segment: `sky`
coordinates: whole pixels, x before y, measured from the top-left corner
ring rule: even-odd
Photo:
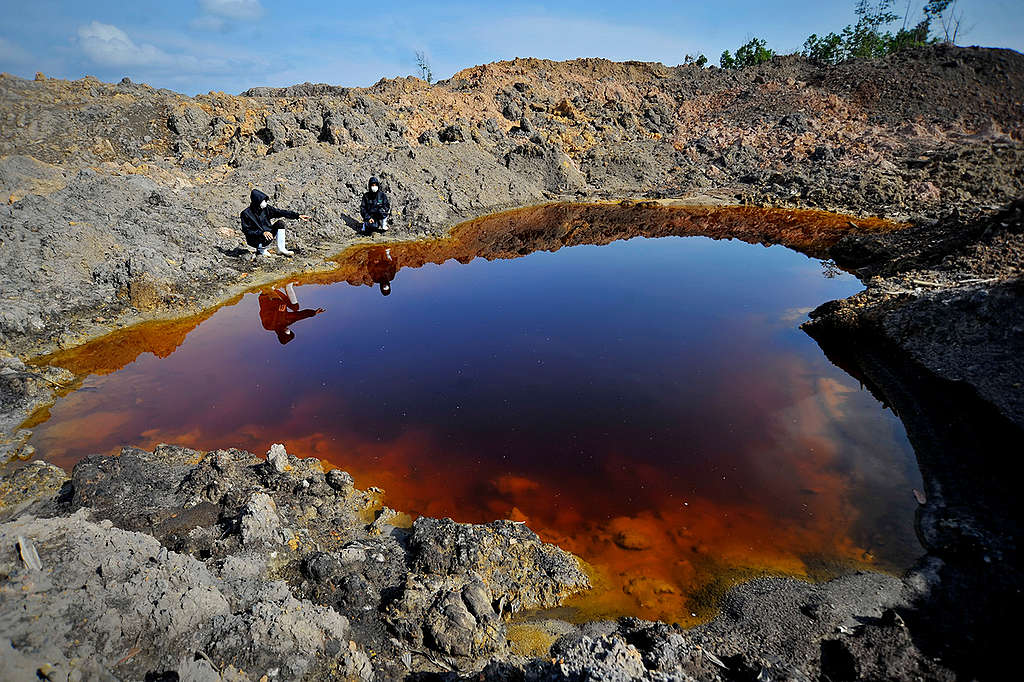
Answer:
[[[824,34],[854,21],[853,1],[727,0],[691,2],[650,0],[644,3],[595,0],[539,3],[419,2],[336,2],[325,0],[182,0],[175,2],[92,0],[87,2],[0,0],[0,71],[31,78],[38,70],[51,77],[76,79],[88,74],[113,83],[124,77],[189,94],[217,91],[236,93],[255,86],[282,86],[309,81],[351,86],[369,86],[380,79],[416,74],[416,51],[426,53],[436,79],[446,78],[466,67],[516,57],[563,59],[590,57],[681,63],[686,55],[706,54],[713,64],[724,49],[734,49],[753,36],[763,37],[779,53],[797,51],[810,33]],[[1006,47],[1024,52],[1024,0],[960,0],[967,32],[958,44]],[[906,0],[894,0],[901,11]]]

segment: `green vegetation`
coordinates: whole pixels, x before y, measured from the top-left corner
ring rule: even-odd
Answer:
[[[840,31],[820,36],[814,33],[805,40],[801,54],[809,58],[823,63],[836,64],[850,59],[882,57],[906,48],[939,43],[954,43],[961,31],[963,12],[958,9],[958,0],[932,0],[922,5],[917,23],[911,24],[912,0],[907,0],[903,16],[893,11],[896,0],[857,0],[855,7],[857,23],[848,25]],[[766,40],[755,37],[736,50],[735,57],[727,50],[722,53],[719,63],[724,69],[737,69],[769,61],[776,53],[766,46]],[[901,25],[894,33],[890,27],[901,21]]]
[[[766,46],[766,41],[755,37],[737,49],[735,57],[727,50],[723,52],[720,58],[720,64],[722,68],[733,69],[741,68],[766,62],[775,56],[775,52]]]
[[[867,0],[859,0],[855,10],[858,20],[856,24],[848,25],[839,33],[833,32],[821,37],[813,33],[804,43],[803,55],[825,63],[834,64],[854,58],[881,57],[906,48],[942,42],[954,42],[959,32],[963,14],[957,12],[956,0],[936,0],[925,4],[921,11],[921,19],[914,25],[909,27],[910,3],[903,17],[892,11],[894,0],[879,0],[873,4]],[[885,28],[902,19],[902,25],[895,33]],[[941,25],[941,35],[934,29]]]
[[[684,61],[684,65],[695,65],[700,68],[702,68],[707,64],[708,60],[705,55],[701,54],[695,57],[690,54],[686,54]]]

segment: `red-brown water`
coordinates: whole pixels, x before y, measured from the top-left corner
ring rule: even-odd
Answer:
[[[128,366],[103,368],[54,406],[31,440],[40,456],[66,466],[91,453],[169,442],[205,449],[239,447],[262,453],[279,441],[293,454],[319,457],[353,473],[358,485],[383,487],[388,505],[412,513],[480,522],[502,517],[527,521],[532,529],[592,563],[600,588],[573,603],[587,617],[627,614],[685,622],[708,615],[721,588],[736,577],[764,572],[821,577],[863,566],[900,570],[920,553],[913,532],[914,488],[921,485],[913,455],[899,420],[827,359],[798,326],[810,307],[861,289],[854,277],[841,273],[826,278],[821,262],[790,250],[700,237],[661,237],[532,253],[508,260],[462,259],[404,269],[402,246],[355,250],[341,260],[366,283],[392,280],[389,297],[375,287],[340,284],[295,286],[299,306],[289,306],[283,288],[245,296],[209,316],[175,348],[132,347]],[[103,340],[116,356],[131,336]]]

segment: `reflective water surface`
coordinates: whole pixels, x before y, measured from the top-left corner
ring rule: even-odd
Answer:
[[[572,602],[581,617],[627,614],[687,623],[708,616],[723,588],[738,577],[764,572],[823,577],[862,566],[898,570],[921,553],[913,534],[914,489],[922,486],[900,421],[826,358],[798,326],[812,306],[860,290],[857,280],[785,247],[685,236],[579,241],[520,233],[490,236],[487,248],[467,238],[449,246],[381,245],[359,247],[343,255],[333,283],[267,287],[190,323],[156,325],[107,338],[84,355],[67,354],[52,361],[96,373],[51,409],[31,440],[42,457],[66,466],[91,453],[169,442],[205,449],[239,447],[260,453],[280,441],[294,454],[319,457],[351,472],[359,485],[384,487],[388,506],[414,513],[480,522],[502,517],[525,521],[538,533],[590,562],[599,589]]]

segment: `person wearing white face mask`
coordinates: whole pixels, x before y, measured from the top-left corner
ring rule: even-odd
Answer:
[[[287,210],[279,209],[269,205],[267,195],[258,189],[252,189],[250,196],[250,206],[240,213],[241,228],[249,245],[255,247],[257,256],[269,255],[267,249],[275,239],[278,252],[282,255],[290,256],[294,253],[286,248],[286,231],[283,219],[271,224],[271,220],[280,218],[310,220],[310,216]]]
[[[389,198],[381,188],[378,178],[374,176],[368,181],[368,191],[363,194],[360,211],[363,222],[362,227],[362,233],[366,234],[375,229],[386,232],[388,228],[387,222],[391,209]]]

